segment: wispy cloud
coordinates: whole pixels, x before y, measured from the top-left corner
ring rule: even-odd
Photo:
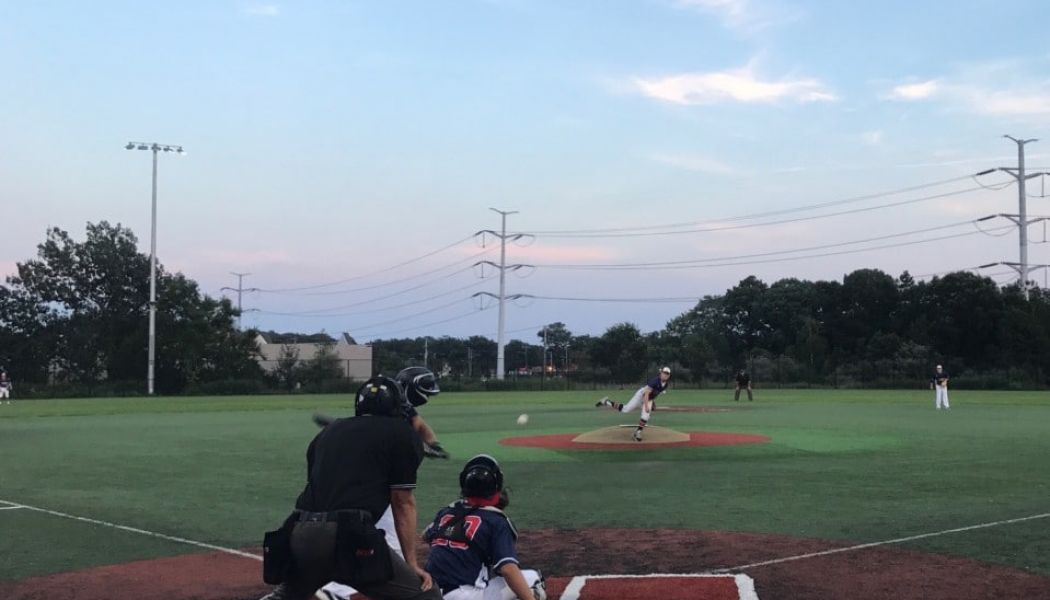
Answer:
[[[676,8],[714,15],[719,18],[724,26],[739,33],[750,34],[757,33],[778,22],[786,22],[794,20],[795,16],[782,10],[775,10],[767,3],[758,4],[753,0],[671,0]]]
[[[703,73],[689,73],[653,78],[634,78],[633,83],[635,89],[650,98],[681,105],[708,105],[726,102],[761,103],[770,104],[785,100],[804,103],[837,101],[838,97],[821,82],[811,78],[770,80],[762,78],[755,73],[752,65],[743,68]]]
[[[940,89],[940,85],[936,79],[923,82],[915,83],[904,83],[896,86],[884,97],[891,100],[899,100],[904,101],[925,99],[934,96]]]
[[[280,15],[280,10],[278,6],[274,4],[259,4],[257,5],[252,5],[245,8],[241,11],[245,14],[253,16],[274,17]]]
[[[882,143],[884,136],[884,132],[880,130],[876,130],[872,131],[866,131],[861,134],[861,139],[864,144],[874,146]]]
[[[920,82],[905,82],[895,86],[883,95],[884,99],[903,102],[936,101],[950,108],[983,115],[1003,117],[1045,117],[1050,115],[1050,80],[1027,64],[1016,61],[1001,61],[996,63],[970,65],[959,68],[955,74]],[[1045,69],[1046,64],[1039,64],[1040,69]]]
[[[734,175],[740,173],[737,169],[723,162],[703,156],[693,155],[653,154],[648,157],[649,159],[659,163],[676,167],[695,172],[699,172],[720,175]]]

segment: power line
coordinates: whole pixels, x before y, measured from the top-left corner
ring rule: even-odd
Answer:
[[[605,298],[583,297],[536,296],[526,294],[524,298],[539,300],[571,301],[578,302],[619,303],[680,303],[685,302],[694,303],[698,301],[699,297],[695,296],[691,297],[668,297],[646,298]]]
[[[579,235],[610,233],[647,231],[665,229],[678,229],[713,223],[720,223],[754,219],[796,212],[800,212],[859,202],[921,190],[953,183],[971,178],[974,175],[966,175],[884,192],[869,194],[820,203],[776,210],[751,213],[715,220],[695,221],[691,222],[646,226],[565,230],[537,230],[529,233],[551,237],[562,237],[562,234],[581,234]]]
[[[538,268],[565,270],[581,270],[626,269],[656,267],[675,265],[684,265],[768,257],[841,247],[903,237],[975,224],[977,220],[966,220],[930,228],[926,228],[850,241],[791,249],[731,256],[692,259],[676,261],[665,261],[642,263],[577,264],[539,264]],[[968,234],[983,233],[997,229],[975,231]]]
[[[413,331],[433,326],[459,320],[491,309],[491,306],[478,309],[452,317],[445,319],[402,329],[385,332],[381,334],[365,335],[364,337],[374,340],[386,337],[391,335],[409,331]]]
[[[596,234],[552,235],[544,236],[555,238],[614,238],[662,236],[737,230],[809,221],[873,211],[885,208],[891,208],[964,194],[979,190],[980,186],[960,190],[867,207],[853,209],[804,217],[799,217],[756,223],[730,225],[673,231]]]
[[[363,274],[346,278],[336,281],[313,285],[287,288],[278,288],[260,289],[260,291],[270,293],[281,293],[311,290],[334,286],[362,279],[379,274],[411,264],[425,259],[450,249],[474,238],[474,234],[466,237],[411,259]]]
[[[765,260],[737,260],[733,257],[724,257],[720,259],[703,259],[686,264],[678,262],[635,264],[597,266],[591,265],[572,265],[550,266],[546,268],[558,268],[576,270],[666,270],[708,268],[762,264],[767,264],[859,253],[877,250],[901,247],[965,237],[980,234],[979,230],[907,242],[840,251],[769,259]],[[734,262],[723,262],[703,264],[694,264],[703,260],[729,260]]]
[[[453,272],[395,292],[380,296],[347,304],[310,311],[300,311],[304,314],[312,312],[317,312],[339,310],[365,305],[399,296],[409,292],[417,290],[454,277],[459,274],[473,269],[473,265]]]
[[[390,306],[368,310],[345,313],[321,313],[322,310],[337,310],[333,308],[306,311],[290,312],[256,311],[262,314],[278,316],[282,316],[322,318],[331,317],[344,317],[361,315],[394,310],[427,302],[439,298],[448,296],[454,294],[460,293],[466,289],[470,289],[488,283],[486,280],[480,280],[464,287],[460,287],[446,292],[418,300]]]

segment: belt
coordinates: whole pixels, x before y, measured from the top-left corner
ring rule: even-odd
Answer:
[[[371,523],[371,516],[369,512],[361,509],[346,509],[342,510],[323,512],[315,512],[299,510],[295,510],[296,522],[338,522],[340,515],[348,513],[357,513],[365,520]]]

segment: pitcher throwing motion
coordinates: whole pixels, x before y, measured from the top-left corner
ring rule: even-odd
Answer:
[[[628,403],[624,404],[612,402],[608,397],[604,397],[596,403],[596,407],[609,407],[621,413],[632,412],[641,406],[641,414],[638,426],[633,435],[633,440],[641,442],[643,431],[648,424],[654,405],[655,398],[661,393],[665,391],[672,372],[669,367],[664,367],[659,370],[659,375],[651,380],[637,391]]]

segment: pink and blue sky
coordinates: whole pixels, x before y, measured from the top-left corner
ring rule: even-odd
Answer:
[[[496,292],[496,282],[464,269],[482,249],[469,242],[395,269],[385,269],[499,224],[490,206],[521,211],[509,219],[514,232],[644,227],[680,223],[733,224],[732,217],[899,189],[1014,164],[1016,148],[1002,134],[1046,139],[1029,146],[1029,166],[1050,170],[1050,5],[1040,0],[838,2],[805,0],[519,0],[268,2],[237,0],[150,2],[0,2],[0,275],[13,274],[15,262],[31,257],[49,225],[82,235],[85,221],[110,220],[131,227],[149,251],[149,153],[123,150],[129,139],[182,144],[189,155],[161,157],[158,256],[169,269],[184,271],[212,295],[237,282],[229,271],[251,272],[245,286],[303,291],[245,294],[245,325],[284,330],[349,332],[364,340],[391,335],[495,335],[496,311],[471,312],[474,291]],[[643,263],[751,255],[875,238],[1017,210],[1016,187],[966,192],[880,210],[761,227],[639,237],[537,237],[530,246],[511,245],[510,261],[540,265]],[[685,269],[609,271],[538,268],[509,275],[509,292],[543,296],[610,298],[697,297],[722,291],[750,273],[770,281],[783,277],[837,278],[858,267],[933,273],[1018,257],[1015,232],[999,237],[975,234],[908,246],[791,261]],[[538,300],[509,308],[508,330],[561,320],[577,333],[599,333],[613,322],[632,320],[646,330],[658,329],[690,304],[620,304]],[[859,207],[976,187],[971,179],[846,207]],[[1050,262],[1046,245],[1031,246],[1032,263]],[[1046,198],[1032,197],[1029,212],[1050,215]],[[975,231],[963,225],[925,234],[934,237]],[[995,173],[980,180],[991,187],[1008,179]],[[1033,241],[1044,241],[1042,224],[1031,227]],[[1044,193],[1037,178],[1030,193]]]

